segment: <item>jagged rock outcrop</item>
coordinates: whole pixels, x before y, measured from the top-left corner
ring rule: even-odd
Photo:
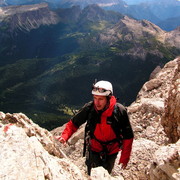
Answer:
[[[74,164],[72,160],[67,157],[57,145],[52,134],[48,131],[40,127],[22,113],[15,113],[13,114],[0,112],[0,161],[1,165],[0,172],[0,179],[3,180],[7,179],[30,180],[55,180],[64,179],[85,180],[90,178]],[[100,168],[94,168],[92,175],[91,180],[95,180],[99,176],[99,179],[107,180],[124,179],[120,178],[111,177],[104,169]]]
[[[153,164],[151,164],[150,172],[150,176],[152,180],[161,179],[180,179],[180,112],[179,114],[180,106],[180,58],[177,58],[177,59],[166,64],[164,68],[169,69],[169,72],[173,67],[174,71],[174,72],[171,77],[171,84],[169,85],[169,89],[167,98],[165,100],[164,104],[165,106],[163,115],[161,121],[161,123],[167,136],[169,139],[169,143],[176,143],[174,144],[168,144],[168,146],[163,146],[158,149],[159,150],[155,152],[153,159]]]
[[[157,150],[153,156],[153,163],[151,164],[150,171],[150,179],[153,180],[159,180],[163,179],[168,180],[170,179],[175,180],[179,180],[180,178],[180,139],[178,142],[174,144],[170,144],[167,146],[162,146]]]
[[[3,126],[3,128],[8,130],[11,126],[12,125],[14,124],[19,127],[23,128],[28,137],[30,137],[35,136],[38,140],[43,146],[45,150],[47,150],[49,154],[55,155],[58,157],[64,157],[63,155],[59,150],[54,143],[53,144],[54,139],[51,133],[45,129],[41,128],[31,120],[23,114],[22,113],[8,114],[10,113],[5,114],[1,112],[0,115],[0,119],[5,126]],[[4,131],[6,131],[5,129]]]
[[[165,102],[165,112],[162,119],[162,124],[169,139],[170,144],[171,143],[174,143],[178,141],[180,138],[180,60],[177,61],[178,64],[175,69],[174,75],[172,81],[172,85],[171,83],[170,90],[168,96],[168,97]],[[172,62],[171,64],[170,62],[169,66],[173,66]]]
[[[179,142],[175,145],[170,145],[166,146],[169,142],[173,142],[172,137],[173,135],[175,143],[179,138],[178,124],[180,120],[179,115],[179,103],[180,99],[179,94],[179,69],[180,57],[174,60],[169,62],[159,71],[159,67],[156,75],[153,71],[153,75],[149,81],[145,83],[139,93],[135,102],[131,104],[128,108],[136,139],[145,138],[149,140],[154,142],[159,147],[157,151],[152,150],[151,155],[154,155],[149,160],[148,166],[151,167],[151,172],[145,170],[144,167],[140,170],[142,174],[143,172],[147,175],[148,179],[178,179],[180,173],[178,169],[180,161],[179,156],[179,151],[176,149],[180,149]],[[158,157],[160,156],[168,161],[162,165],[162,160]],[[169,172],[168,167],[174,170]],[[164,148],[160,147],[164,144]],[[170,146],[172,148],[167,148]],[[166,154],[163,153],[166,152]]]
[[[76,166],[71,163],[67,158],[63,159],[63,155],[56,146],[54,142],[54,139],[51,133],[35,124],[22,113],[16,114],[5,114],[1,113],[0,136],[0,162],[3,167],[4,168],[0,168],[0,179],[17,179],[21,180],[26,179],[33,179],[37,180],[46,179],[84,179],[81,173]]]
[[[168,140],[163,129],[164,129],[162,125],[161,124],[161,119],[164,112],[165,104],[165,100],[166,102],[168,98],[176,98],[172,95],[170,93],[169,95],[172,84],[176,81],[178,82],[177,71],[179,64],[180,58],[178,58],[173,61],[171,61],[164,66],[161,71],[159,71],[156,75],[152,75],[154,76],[154,78],[145,83],[139,93],[138,93],[136,101],[133,103],[131,105],[128,109],[131,116],[132,122],[134,125],[134,130],[137,138],[141,137],[145,137],[158,143],[159,145],[166,144]],[[174,104],[172,107],[176,106]]]

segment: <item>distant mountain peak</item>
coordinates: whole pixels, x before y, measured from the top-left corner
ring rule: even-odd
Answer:
[[[6,7],[1,7],[0,10],[1,22],[2,22],[8,26],[8,31],[13,33],[13,31],[20,30],[26,31],[30,31],[31,29],[35,29],[43,25],[57,24],[59,20],[58,16],[52,11],[50,11],[47,3],[42,3],[38,4],[30,5],[8,6]]]
[[[129,34],[128,37],[130,37],[130,36],[135,40],[139,39],[143,37],[147,38],[149,35],[153,36],[157,36],[157,35],[165,32],[160,28],[154,24],[146,20],[139,21],[134,19],[127,16],[124,16],[124,18],[120,19],[118,23],[116,24],[115,25],[111,30],[107,30],[107,34],[112,34],[108,32],[110,31],[113,32],[113,33],[116,37],[119,34],[125,35]],[[117,40],[123,36],[119,36],[120,37],[115,40]],[[132,39],[130,38],[129,40],[131,41]]]
[[[102,15],[105,15],[105,11],[96,4],[91,4],[93,5],[88,5],[87,7],[83,9],[82,14],[81,16],[88,19],[100,18]]]
[[[1,8],[2,13],[6,16],[12,15],[16,14],[30,11],[34,11],[42,8],[48,8],[48,4],[46,3],[39,3],[41,4],[26,5],[16,5],[4,7]]]

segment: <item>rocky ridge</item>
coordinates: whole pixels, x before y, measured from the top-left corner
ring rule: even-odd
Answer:
[[[174,31],[168,32],[165,31],[160,28],[156,25],[146,20],[136,20],[126,16],[120,20],[113,27],[109,28],[99,35],[97,38],[102,44],[108,44],[114,46],[115,43],[119,41],[128,43],[132,44],[132,40],[134,42],[133,47],[128,49],[124,54],[129,54],[137,56],[141,56],[148,53],[157,54],[157,52],[161,58],[162,55],[155,48],[151,48],[155,45],[153,45],[155,39],[159,42],[159,46],[161,44],[165,44],[170,47],[180,47],[180,32],[179,28],[175,29]],[[141,47],[142,45],[143,43],[143,47]],[[144,37],[144,39],[141,38]],[[149,46],[146,45],[148,44]]]
[[[31,31],[32,29],[36,29],[40,27],[42,25],[47,25],[56,24],[59,22],[59,18],[56,14],[55,12],[49,10],[48,5],[49,4],[43,3],[39,4],[31,5],[18,6],[14,6],[0,7],[0,21],[2,24],[6,24],[9,26],[8,31],[13,32],[18,30],[23,31]]]
[[[180,107],[180,58],[168,62],[161,70],[159,67],[154,70],[149,81],[144,84],[137,97],[136,101],[131,104],[128,108],[130,118],[135,135],[131,158],[126,170],[122,171],[116,162],[111,176],[104,170],[101,167],[93,169],[92,178],[88,177],[85,172],[84,159],[82,156],[83,136],[83,125],[79,130],[70,140],[66,147],[54,140],[53,136],[61,133],[64,127],[55,128],[51,133],[35,124],[22,113],[8,114],[0,113],[0,161],[3,168],[0,169],[0,179],[12,179],[12,177],[16,179],[64,179],[105,179],[113,180],[118,179],[138,180],[143,179],[152,180],[169,179],[178,180],[180,177],[180,121],[179,111]]]
[[[108,28],[101,32],[97,38],[97,41],[100,41],[100,43],[104,43],[111,44],[120,40],[126,41],[139,40],[142,44],[142,37],[144,37],[150,42],[154,38],[161,43],[166,44],[170,46],[180,47],[180,32],[179,27],[173,31],[167,32],[161,29],[161,28],[147,20],[136,20],[127,16],[117,13],[110,11],[106,11],[97,5],[93,4],[88,6],[81,10],[79,6],[75,6],[71,8],[63,9],[60,8],[56,11],[50,10],[47,3],[40,3],[40,4],[0,7],[0,23],[6,24],[9,28],[12,31],[17,29],[22,30],[30,31],[30,30],[39,28],[42,25],[47,25],[56,24],[59,22],[68,23],[75,23],[81,26],[85,23],[90,22],[95,22],[106,21],[110,22],[114,25]]]
[[[152,167],[149,173],[149,179],[178,179],[179,177],[180,158],[179,154],[180,146],[179,142],[180,137],[179,132],[180,134],[179,128],[180,118],[179,111],[180,105],[179,101],[180,89],[180,77],[180,58],[178,58],[173,61],[171,61],[164,66],[161,70],[151,76],[153,78],[146,82],[143,86],[139,93],[135,102],[131,104],[128,108],[130,116],[136,139],[144,138],[153,142],[158,146],[158,150],[151,153],[152,157],[150,160],[151,164],[147,164]],[[143,167],[141,170],[141,172],[147,173],[147,169]]]
[[[129,106],[129,112],[131,116],[133,123],[137,123],[137,118],[141,121],[138,121],[138,126],[135,126],[135,131],[138,138],[143,137],[145,137],[158,143],[159,145],[166,144],[168,140],[165,135],[163,131],[163,127],[161,123],[162,115],[164,112],[167,99],[170,97],[170,93],[172,90],[172,88],[175,77],[178,82],[179,80],[177,76],[178,76],[179,72],[178,67],[179,69],[178,62],[179,63],[178,59],[175,61],[171,61],[164,66],[160,71],[153,75],[149,81],[145,83],[139,93],[138,93],[136,101]],[[178,89],[176,86],[176,93],[178,96]],[[176,104],[177,106],[178,108],[178,104]],[[177,103],[179,102],[178,100]]]

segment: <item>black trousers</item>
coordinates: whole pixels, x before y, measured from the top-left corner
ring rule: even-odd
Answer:
[[[108,172],[110,174],[114,166],[115,161],[117,156],[117,153],[110,155],[108,155],[104,152],[99,153],[91,151],[90,153],[89,151],[89,159],[87,165],[88,169],[88,173],[90,176],[91,169],[96,167],[101,166],[105,168]]]

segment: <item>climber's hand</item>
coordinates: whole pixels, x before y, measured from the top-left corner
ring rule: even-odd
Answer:
[[[65,145],[66,145],[66,141],[63,137],[59,136],[57,136],[53,137],[61,143]]]

